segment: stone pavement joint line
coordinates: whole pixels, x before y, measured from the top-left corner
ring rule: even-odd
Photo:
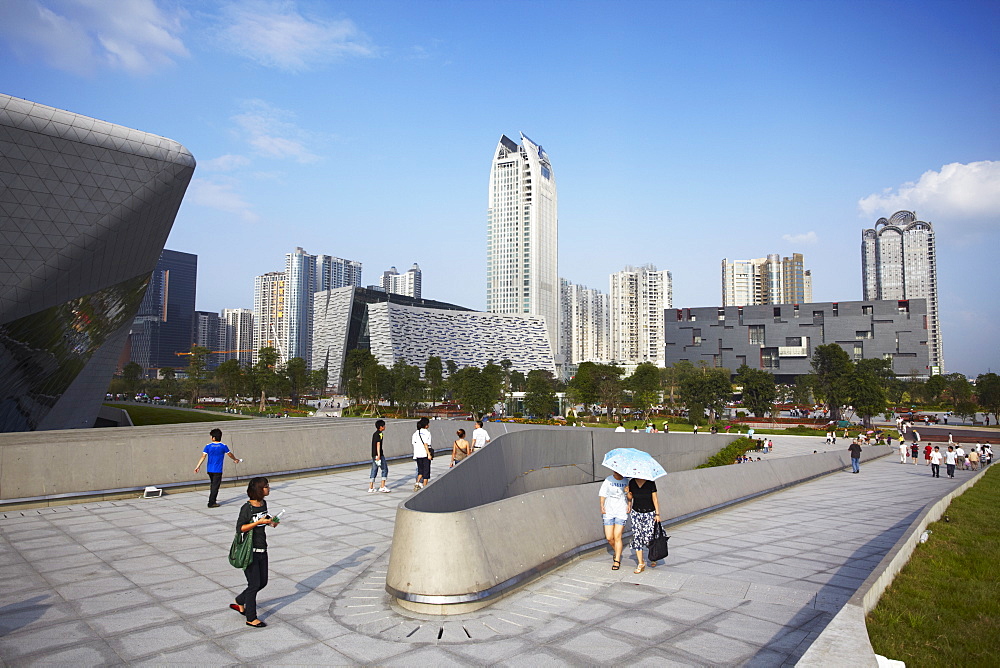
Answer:
[[[679,665],[793,665],[874,568],[924,506],[944,495],[972,474],[959,471],[957,479],[931,479],[927,469],[888,457],[863,465],[861,474],[837,473],[672,527],[668,561],[637,576],[628,549],[620,571],[612,572],[610,552],[596,551],[569,562],[476,613],[443,617],[418,615],[395,608],[384,589],[395,507],[412,487],[410,464],[390,466],[392,494],[368,495],[366,472],[355,471],[275,482],[268,507],[287,510],[280,527],[269,530],[270,582],[257,599],[267,630],[251,630],[227,607],[246,580],[225,561],[243,491],[226,487],[220,509],[206,509],[204,492],[174,493],[160,498],[100,502],[0,513],[0,664],[238,664],[523,665],[663,662]],[[776,457],[826,450],[821,438],[775,437]],[[669,477],[660,486],[669,505]],[[435,464],[434,476],[447,474],[444,464]]]

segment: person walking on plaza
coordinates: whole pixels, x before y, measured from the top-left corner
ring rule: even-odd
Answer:
[[[450,467],[454,467],[454,465],[462,461],[471,454],[472,448],[470,444],[465,438],[466,433],[464,429],[458,429],[456,433],[457,439],[453,443]]]
[[[956,457],[957,463],[958,468],[963,469],[965,468],[965,464],[966,452],[959,443],[955,448]]]
[[[957,456],[953,446],[949,445],[947,450],[944,456],[948,477],[954,478]]]
[[[371,443],[372,466],[370,473],[370,482],[368,493],[376,493],[374,485],[377,474],[381,468],[381,483],[380,487],[377,491],[381,493],[388,493],[392,491],[386,486],[386,481],[388,473],[388,466],[383,450],[383,441],[385,428],[386,424],[384,420],[380,419],[375,422],[375,431],[372,436]]]
[[[242,506],[236,524],[236,530],[245,533],[252,530],[251,538],[253,551],[251,564],[244,571],[247,582],[247,588],[235,598],[235,603],[228,606],[246,617],[246,625],[255,628],[263,628],[268,625],[258,618],[256,597],[258,592],[268,585],[268,563],[267,542],[264,526],[277,527],[278,521],[269,515],[265,499],[270,491],[268,479],[264,477],[255,477],[250,480],[247,489],[248,501]]]
[[[647,550],[649,542],[653,537],[654,524],[660,522],[660,517],[656,485],[654,481],[632,478],[627,485],[627,496],[631,509],[630,517],[632,522],[633,538],[630,547],[635,550],[638,564],[633,573],[639,574],[644,571],[646,565],[643,555],[643,550]],[[649,565],[655,568],[656,562],[650,561]]]
[[[968,455],[968,460],[971,470],[975,471],[979,469],[980,455],[979,451],[973,448]]]
[[[418,421],[416,430],[410,439],[413,450],[413,458],[416,464],[417,473],[414,488],[415,492],[425,487],[430,478],[430,467],[433,456],[431,450],[431,435],[429,431],[429,421],[428,417],[422,417]]]
[[[857,439],[854,439],[848,449],[850,454],[853,472],[855,474],[859,473],[860,469],[861,445]]]
[[[202,454],[193,472],[198,473],[202,464],[207,460],[206,471],[210,480],[210,489],[207,508],[218,508],[217,498],[222,479],[224,460],[227,454],[236,463],[242,462],[242,459],[237,459],[226,444],[222,443],[222,429],[215,428],[210,431],[211,442],[205,446]]]
[[[928,459],[931,469],[932,477],[940,478],[940,465],[943,459],[943,457],[938,446],[934,446],[933,450],[930,454]],[[930,448],[929,444],[927,447]]]
[[[483,421],[480,420],[475,422],[476,427],[473,431],[472,436],[473,446],[474,450],[478,450],[484,448],[491,440],[487,430],[485,430]]]
[[[918,462],[919,449],[919,445],[915,443],[911,445],[911,458],[915,466]],[[899,444],[903,444],[902,438]]]
[[[900,461],[901,465],[906,463],[907,458],[910,448],[904,444],[900,444],[899,447]]]
[[[931,464],[932,446],[929,444],[927,444],[924,449],[925,466],[929,465]]]
[[[620,568],[623,549],[623,530],[630,511],[630,505],[627,492],[629,481],[620,474],[615,472],[602,483],[599,493],[600,504],[605,536],[614,554],[613,564],[611,569],[616,571]]]

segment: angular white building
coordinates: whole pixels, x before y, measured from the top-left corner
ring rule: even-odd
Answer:
[[[936,253],[934,231],[931,223],[918,220],[914,212],[899,210],[888,219],[880,217],[872,229],[862,231],[862,281],[865,300],[887,299],[894,300],[925,299],[927,304],[929,375],[944,373],[944,360],[939,315]]]
[[[545,319],[549,341],[553,354],[559,354],[560,286],[558,272],[558,205],[556,185],[549,157],[541,147],[522,133],[520,145],[505,135],[501,137],[494,155],[490,174],[487,225],[487,311],[500,314],[539,315]]]
[[[560,348],[569,364],[578,364],[582,362],[591,362],[604,363],[610,360],[610,343],[609,294],[561,279],[562,301]]]
[[[627,266],[624,270],[611,275],[609,296],[610,300],[611,354],[614,361],[629,365],[634,365],[649,362],[660,366],[664,366],[664,310],[673,308],[671,272],[658,269],[652,263],[640,267]]]

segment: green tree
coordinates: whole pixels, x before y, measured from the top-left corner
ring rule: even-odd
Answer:
[[[979,405],[985,413],[993,413],[995,425],[1000,421],[1000,376],[991,372],[986,374],[982,374],[977,377],[976,386],[976,393]]]
[[[496,401],[497,394],[490,377],[477,367],[468,366],[458,370],[450,376],[454,398],[476,418],[480,418],[492,409]]]
[[[219,382],[222,393],[229,404],[234,403],[245,382],[245,374],[238,360],[231,359],[224,362],[218,366],[215,372],[215,377]]]
[[[643,412],[643,420],[648,419],[649,411],[654,404],[658,403],[661,396],[660,392],[661,382],[660,369],[653,364],[647,362],[638,365],[635,371],[625,382],[625,387],[631,391],[633,407]]]
[[[309,387],[312,393],[316,394],[318,396],[322,396],[326,393],[329,377],[328,369],[324,367],[324,368],[315,369],[310,372],[309,379]]]
[[[813,391],[818,398],[829,406],[831,420],[839,420],[842,406],[850,399],[850,384],[853,376],[854,366],[849,356],[840,345],[834,343],[816,346],[811,364],[815,378]]]
[[[567,394],[573,402],[591,406],[597,403],[599,398],[597,384],[597,363],[587,361],[579,364],[575,375],[570,379],[567,389]]]
[[[742,387],[743,406],[757,417],[763,417],[771,413],[777,393],[775,377],[770,372],[760,369],[753,369],[744,364],[737,371],[734,382]]]
[[[191,400],[192,404],[197,402],[200,395],[201,388],[211,375],[207,367],[207,360],[210,349],[200,346],[192,345],[189,358],[189,363],[187,369],[187,375],[186,384],[191,396]]]
[[[607,418],[611,419],[612,412],[619,408],[623,392],[622,379],[623,369],[615,365],[598,364],[594,371],[598,398],[600,403],[605,407]]]
[[[688,409],[689,415],[689,422],[700,425],[706,409],[710,411],[710,419],[714,421],[732,395],[732,385],[730,381],[730,375],[728,369],[703,367],[695,373],[685,374],[682,379],[680,389],[681,397]]]
[[[519,371],[511,371],[511,390],[514,392],[524,392],[526,389],[526,375]]]
[[[251,370],[250,378],[255,391],[260,391],[259,412],[263,413],[266,409],[267,397],[270,392],[278,386],[278,376],[276,369],[279,357],[277,349],[273,347],[263,347],[258,352],[258,360]]]
[[[854,376],[850,383],[850,401],[855,411],[862,419],[865,426],[871,426],[871,417],[886,412],[887,402],[887,396],[886,385],[890,382],[889,377],[893,378],[891,368],[891,361],[882,359],[861,359],[855,365]]]
[[[954,373],[946,375],[947,385],[947,390],[952,406],[957,408],[958,404],[970,401],[973,395],[973,387],[964,374],[958,373]]]
[[[161,393],[164,398],[173,396],[177,391],[178,383],[176,379],[176,370],[172,367],[164,367],[159,369],[160,384],[159,384]]]
[[[122,376],[124,381],[125,391],[129,398],[133,398],[137,391],[142,378],[143,370],[141,366],[134,362],[129,362],[123,367]]]
[[[424,371],[424,376],[428,389],[431,402],[437,402],[440,400],[444,390],[444,366],[440,357],[434,356],[429,356],[425,364]]]
[[[355,349],[348,352],[345,362],[344,373],[344,381],[347,395],[354,404],[370,404],[374,410],[382,396],[380,386],[386,379],[386,371],[377,361],[368,349]]]
[[[295,357],[288,360],[284,367],[283,373],[288,385],[290,397],[294,406],[298,407],[301,393],[309,386],[309,371],[305,360],[301,357]]]
[[[979,405],[970,399],[964,399],[966,400],[959,401],[954,410],[954,412],[960,419],[973,421],[979,409]]]
[[[811,405],[814,403],[813,398],[813,388],[816,377],[812,374],[797,375],[795,379],[795,384],[793,388],[793,402],[799,405]]]
[[[941,395],[945,392],[948,387],[948,381],[943,375],[933,375],[923,384],[922,395],[927,402],[931,404],[936,404]]]
[[[524,401],[526,413],[539,417],[547,417],[555,412],[556,408],[555,380],[551,372],[543,370],[531,370],[527,375],[527,388]]]
[[[421,380],[419,367],[407,364],[401,359],[396,361],[392,369],[393,398],[400,408],[407,416],[411,415],[414,409],[419,403],[425,391],[425,383]]]

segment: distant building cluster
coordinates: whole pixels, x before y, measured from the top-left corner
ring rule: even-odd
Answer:
[[[782,257],[777,254],[771,254],[764,258],[730,261],[724,258],[722,262],[722,306],[740,306],[770,304],[792,304],[812,302],[812,280],[811,271],[804,269],[802,254],[793,253],[791,257]]]

